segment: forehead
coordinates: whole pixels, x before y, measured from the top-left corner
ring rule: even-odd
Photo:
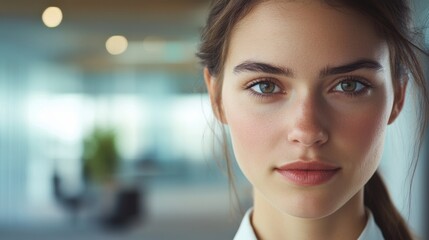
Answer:
[[[344,8],[334,8],[320,1],[278,1],[274,0],[263,2],[254,7],[245,17],[236,24],[232,32],[228,51],[227,62],[235,62],[252,59],[277,63],[279,61],[290,66],[297,65],[321,64],[326,65],[335,65],[361,58],[367,58],[378,59],[387,53],[385,41],[381,38],[368,18],[352,10]]]

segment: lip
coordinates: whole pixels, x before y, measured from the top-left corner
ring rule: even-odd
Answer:
[[[284,177],[289,181],[297,185],[304,186],[313,186],[320,185],[327,182],[336,176],[341,169],[340,167],[324,162],[318,160],[314,161],[300,161],[292,162],[284,165],[274,170]]]

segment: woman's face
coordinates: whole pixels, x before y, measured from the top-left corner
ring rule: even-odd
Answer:
[[[224,122],[229,126],[235,155],[241,169],[254,187],[255,194],[274,207],[290,215],[307,218],[318,218],[329,215],[342,207],[360,191],[375,171],[381,157],[386,126],[395,119],[402,105],[394,101],[388,46],[365,17],[346,9],[336,10],[317,1],[268,1],[258,5],[234,27],[231,37],[224,70],[221,108],[224,114]]]

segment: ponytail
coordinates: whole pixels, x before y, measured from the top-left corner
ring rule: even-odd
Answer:
[[[375,221],[380,229],[385,239],[392,240],[413,240],[412,235],[406,224],[404,220],[398,211],[395,207],[390,197],[386,187],[379,173],[377,171],[371,178],[365,186],[364,191],[364,202],[366,207],[370,209],[374,217]]]

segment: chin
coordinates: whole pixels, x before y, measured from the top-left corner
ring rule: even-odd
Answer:
[[[324,197],[319,197],[301,196],[294,199],[287,199],[288,205],[283,207],[282,211],[286,214],[299,218],[308,219],[314,219],[314,220],[323,218],[328,216],[332,214],[341,208],[341,204],[336,202],[332,197],[333,196],[322,198]]]
[[[327,209],[291,209],[285,213],[287,213],[287,214],[295,217],[304,219],[313,220],[321,219],[330,215],[334,212],[335,212],[335,210]]]

